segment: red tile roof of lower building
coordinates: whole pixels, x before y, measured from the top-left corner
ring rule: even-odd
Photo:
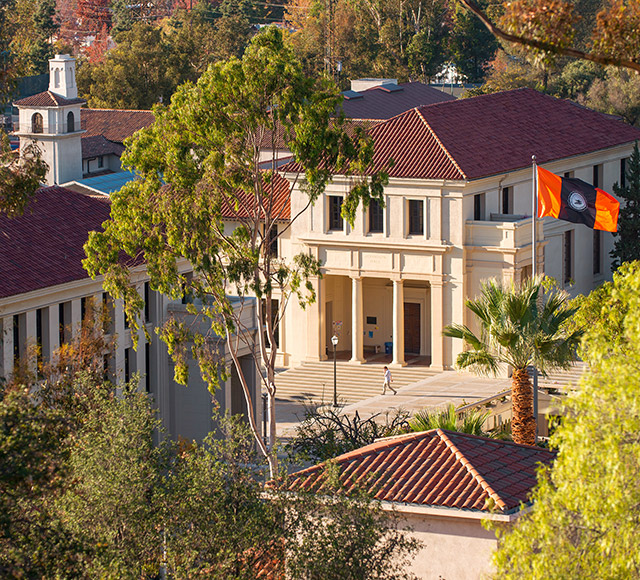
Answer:
[[[57,186],[52,186],[39,189],[21,217],[10,218],[0,212],[0,299],[86,278],[89,278],[81,263],[85,256],[83,246],[87,239],[89,231],[101,229],[101,224],[108,219],[110,212],[109,198],[105,196],[92,196],[79,193]]]
[[[82,129],[86,131],[85,137],[101,135],[110,141],[121,143],[137,131],[152,124],[156,120],[152,111],[105,109],[82,109],[81,114],[81,123]]]
[[[340,479],[347,491],[355,487],[363,488],[380,501],[480,511],[496,510],[503,513],[512,513],[528,502],[530,493],[536,483],[536,474],[540,464],[549,465],[555,457],[555,453],[541,448],[436,429],[381,440],[331,460],[340,467]],[[287,483],[288,491],[306,490],[322,493],[326,486],[325,464],[320,464],[291,475]]]
[[[85,159],[91,159],[100,156],[108,155],[112,154],[120,157],[124,151],[124,146],[120,143],[111,141],[100,135],[81,138],[82,158]]]

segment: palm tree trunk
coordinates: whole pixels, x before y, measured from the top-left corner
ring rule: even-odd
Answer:
[[[536,428],[535,419],[533,413],[533,392],[532,387],[528,373],[526,369],[514,369],[512,377],[512,388],[511,392],[512,404],[512,419],[511,423],[514,442],[521,444],[535,445],[536,441]]]

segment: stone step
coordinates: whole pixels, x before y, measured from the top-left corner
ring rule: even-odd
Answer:
[[[329,401],[333,400],[333,363],[329,361],[316,363],[304,363],[299,367],[287,370],[278,374],[276,379],[277,393],[277,399],[284,401],[297,401],[312,400],[316,402]],[[356,365],[341,361],[336,364],[336,386],[339,400],[347,404],[357,402],[380,394],[382,386],[383,370],[383,364],[370,364]],[[392,369],[393,385],[396,389],[416,382],[434,375],[436,373],[425,366],[416,366]]]

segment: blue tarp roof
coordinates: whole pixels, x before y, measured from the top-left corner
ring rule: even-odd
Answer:
[[[136,174],[130,171],[123,171],[119,172],[85,178],[81,180],[77,180],[76,183],[98,191],[108,195],[120,189],[123,185],[136,178]]]

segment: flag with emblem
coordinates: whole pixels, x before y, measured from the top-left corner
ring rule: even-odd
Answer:
[[[582,223],[593,229],[616,232],[619,210],[619,203],[613,196],[602,190],[577,178],[562,178],[538,166],[538,217],[550,216],[559,219],[575,223]]]

